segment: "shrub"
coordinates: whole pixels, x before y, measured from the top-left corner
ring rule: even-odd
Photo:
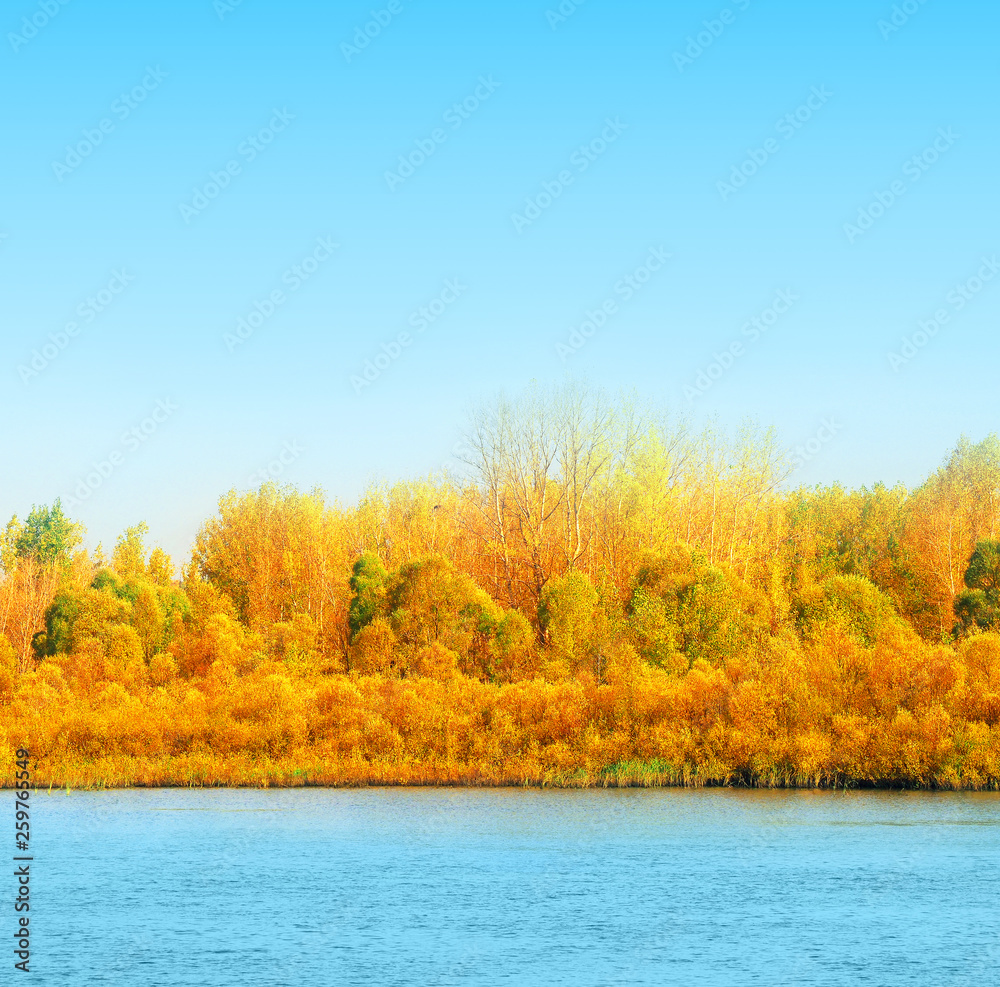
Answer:
[[[399,675],[404,671],[396,637],[389,623],[381,617],[377,617],[372,621],[360,629],[349,648],[349,666],[351,671],[363,675]]]
[[[598,601],[598,593],[585,574],[571,570],[564,576],[550,579],[542,589],[538,610],[539,626],[553,650],[555,660],[562,659],[573,665],[589,656],[595,630],[595,612]]]
[[[458,655],[436,641],[417,652],[412,667],[412,673],[418,676],[444,681],[454,678],[458,673]]]
[[[891,599],[870,581],[860,576],[834,576],[803,594],[799,604],[799,624],[804,634],[810,634],[825,626],[836,626],[860,643],[866,646],[874,644],[880,632],[889,628],[898,629],[904,626]]]
[[[501,619],[501,609],[471,578],[455,569],[451,562],[439,555],[428,555],[401,567],[390,579],[385,596],[389,622],[398,641],[409,655],[437,641],[458,655],[463,671],[469,674],[483,674],[489,658],[489,644]]]
[[[489,670],[492,678],[502,681],[514,681],[533,677],[538,671],[538,658],[534,647],[535,639],[534,631],[529,621],[519,611],[511,610],[505,612],[497,626],[494,638],[491,644],[491,660]]]
[[[630,632],[641,655],[648,661],[665,669],[682,670],[685,663],[677,659],[680,653],[688,667],[700,659],[717,666],[755,646],[770,635],[770,618],[766,596],[719,566],[709,566],[703,555],[682,545],[675,545],[663,555],[651,558],[640,568],[627,608]]]

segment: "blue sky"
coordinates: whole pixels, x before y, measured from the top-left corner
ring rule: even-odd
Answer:
[[[0,410],[3,422],[2,518],[73,493],[97,468],[95,487],[70,510],[107,549],[124,526],[147,520],[153,538],[183,561],[197,528],[227,489],[251,486],[284,451],[281,479],[350,504],[371,479],[419,476],[448,465],[467,410],[500,389],[577,375],[613,389],[623,386],[696,419],[773,424],[789,447],[806,442],[832,421],[835,434],[795,475],[795,482],[920,482],[963,432],[977,439],[997,428],[998,195],[996,175],[999,8],[987,2],[797,4],[787,0],[669,3],[521,0],[488,5],[420,0],[356,3],[178,0],[168,5],[94,0],[11,0],[0,16],[4,183],[0,187]],[[606,304],[606,318],[587,338],[570,335]]]

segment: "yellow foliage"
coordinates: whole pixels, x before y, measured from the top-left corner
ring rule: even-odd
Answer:
[[[652,421],[630,436],[628,456],[605,455],[623,434],[615,414],[581,417],[582,397],[575,393],[500,406],[481,418],[472,444],[476,482],[425,481],[372,488],[354,510],[268,483],[254,493],[229,493],[203,527],[181,582],[164,552],[143,548],[144,525],[128,530],[116,546],[111,566],[81,550],[55,564],[24,550],[24,525],[14,520],[0,535],[0,741],[26,743],[40,760],[36,781],[96,784],[632,784],[877,785],[1000,788],[1000,632],[985,594],[952,636],[955,597],[973,546],[1000,524],[1000,509],[985,494],[997,487],[1000,445],[959,446],[948,463],[912,496],[903,489],[779,491],[780,463],[772,435],[749,431],[732,441],[712,431],[691,438]],[[546,408],[563,424],[549,429]]]
[[[0,705],[6,705],[12,701],[16,685],[16,654],[6,637],[0,633]]]
[[[416,653],[410,674],[446,681],[454,677],[458,672],[458,655],[440,643],[435,641],[421,649]]]
[[[351,645],[349,652],[349,666],[351,671],[363,675],[398,675],[405,671],[407,661],[388,622],[383,618],[377,618],[360,630]]]
[[[174,657],[168,652],[157,652],[151,659],[149,663],[149,682],[155,686],[163,686],[173,681],[177,675],[177,663]]]

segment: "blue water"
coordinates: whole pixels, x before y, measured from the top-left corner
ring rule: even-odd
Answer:
[[[429,789],[292,790],[181,790],[37,794],[33,801],[33,975],[36,984],[193,985],[553,985],[668,984],[691,985],[975,985],[1000,983],[1000,798],[995,794],[849,793],[646,790],[556,791]]]

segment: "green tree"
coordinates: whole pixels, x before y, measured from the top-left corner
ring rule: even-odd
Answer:
[[[1000,596],[1000,542],[991,540],[981,540],[976,546],[964,575],[964,582],[967,588],[983,590],[994,603]]]
[[[387,573],[378,555],[372,552],[366,552],[360,556],[354,564],[349,584],[353,595],[349,608],[348,618],[351,637],[355,636],[378,615],[384,602]]]
[[[71,560],[72,552],[82,541],[80,526],[70,521],[63,512],[60,499],[56,499],[52,507],[34,506],[26,521],[19,529],[14,539],[14,553],[18,558],[31,559],[44,566],[54,565],[67,566]]]
[[[966,634],[974,628],[988,630],[1000,627],[1000,541],[985,539],[979,541],[971,557],[963,579],[966,589],[955,596],[954,611],[958,621],[955,629],[956,633]]]
[[[58,594],[46,611],[44,617],[45,629],[35,634],[32,639],[32,649],[38,659],[71,652],[73,640],[73,627],[80,608],[80,597],[77,592],[65,591]]]

